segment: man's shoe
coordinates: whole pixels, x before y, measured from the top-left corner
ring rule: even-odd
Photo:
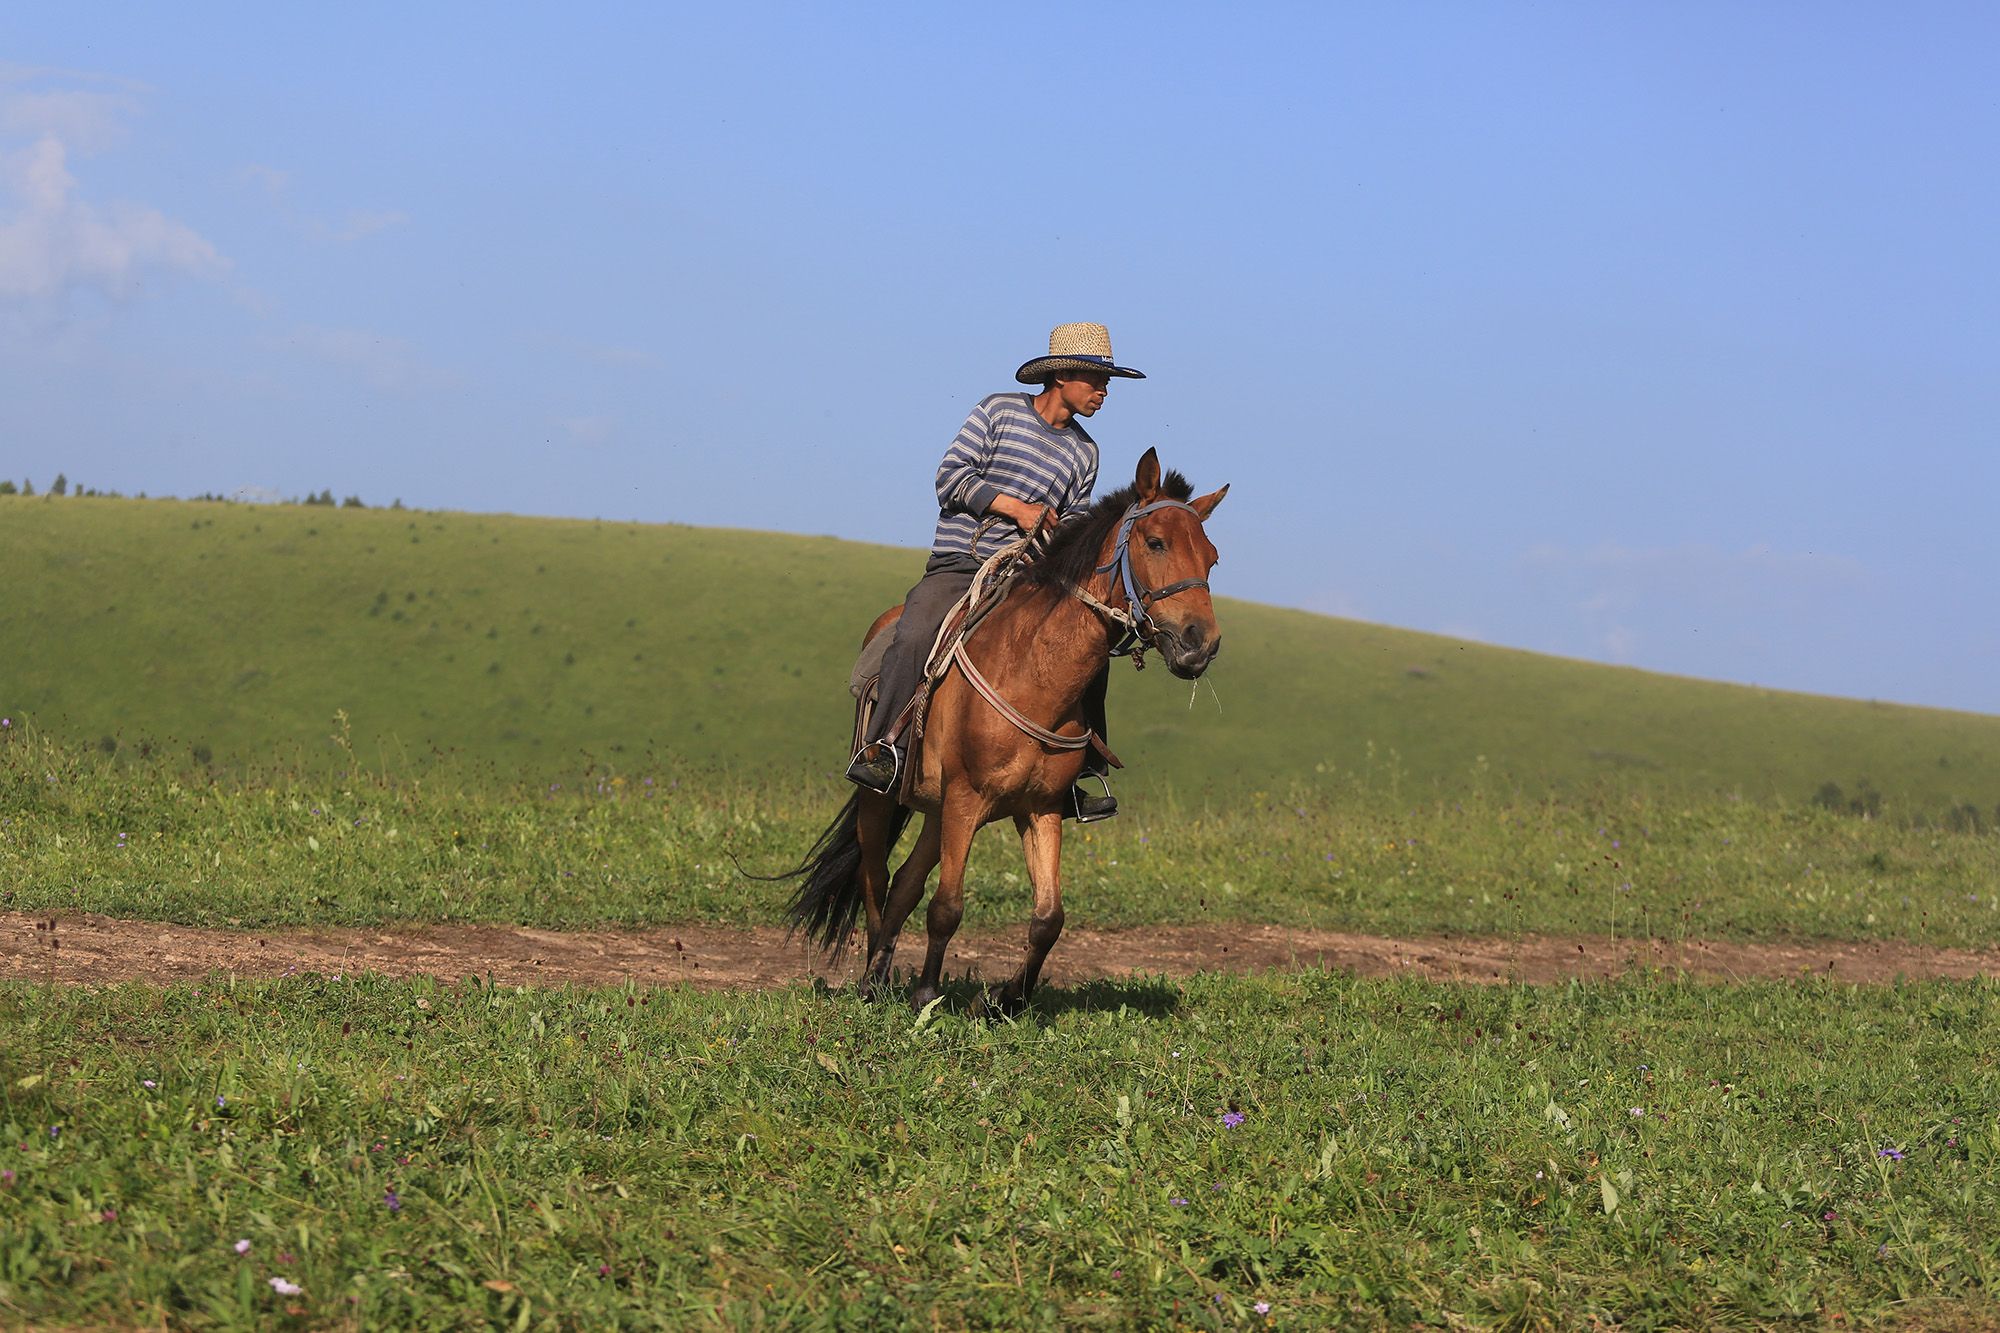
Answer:
[[[898,775],[898,761],[894,751],[886,746],[878,746],[876,756],[855,758],[844,775],[857,785],[879,794],[888,794],[894,786]]]
[[[1115,816],[1118,810],[1117,800],[1107,791],[1101,794],[1094,794],[1079,785],[1073,786],[1070,794],[1074,817],[1081,823],[1093,822]]]

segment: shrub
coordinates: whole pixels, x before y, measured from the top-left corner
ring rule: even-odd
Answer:
[[[1947,811],[1944,820],[1946,829],[1953,832],[1977,834],[1984,832],[1984,819],[1980,810],[1974,805],[1968,802]]]

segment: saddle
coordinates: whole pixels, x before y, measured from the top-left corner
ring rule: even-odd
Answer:
[[[884,734],[884,740],[894,744],[909,734],[912,761],[924,733],[924,721],[931,694],[950,667],[953,650],[1001,599],[995,592],[980,609],[978,618],[970,617],[974,595],[982,591],[977,580],[948,612],[926,663],[924,682]],[[878,700],[882,663],[895,630],[889,627],[865,644],[850,674],[849,691],[856,701],[854,730],[849,752],[859,752],[869,731]]]

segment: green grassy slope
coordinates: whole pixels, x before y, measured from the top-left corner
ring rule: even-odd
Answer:
[[[441,750],[508,781],[571,774],[593,759],[628,771],[660,761],[837,768],[850,722],[845,679],[861,630],[915,578],[918,554],[827,539],[721,530],[446,513],[104,499],[0,497],[0,710],[63,737],[161,746],[230,766],[302,754],[309,762],[342,763],[331,719],[345,709],[360,762],[409,772]],[[1864,780],[1907,809],[2000,805],[2000,718],[1802,696],[1651,675],[1223,600],[1224,655],[1197,697],[1157,666],[1138,677],[1119,665],[1112,700],[1114,742],[1138,780],[1192,794],[1271,790],[1344,772],[1432,796],[1483,784],[1534,789],[1609,780],[1651,790],[1724,790],[1803,801],[1829,780],[1852,791]]]

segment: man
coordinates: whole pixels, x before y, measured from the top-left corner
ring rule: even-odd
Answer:
[[[1095,323],[1071,323],[1052,330],[1048,354],[1025,362],[1016,372],[1017,383],[1039,386],[1040,392],[991,394],[973,409],[941,463],[935,480],[940,509],[932,550],[923,578],[910,592],[884,658],[876,707],[865,743],[846,774],[856,784],[885,794],[896,785],[908,742],[900,737],[893,749],[882,737],[922,684],[925,662],[942,622],[987,556],[1034,529],[1046,513],[1059,521],[1088,508],[1098,469],[1098,447],[1078,419],[1093,417],[1105,400],[1110,377],[1144,379],[1142,372],[1115,364],[1107,329]],[[1072,790],[1073,814],[1084,820],[1107,818],[1117,810],[1109,791],[1095,795],[1078,788]],[[1103,672],[1085,698],[1086,720],[1100,736],[1105,734]],[[1086,770],[1103,777],[1102,759],[1092,751]]]

